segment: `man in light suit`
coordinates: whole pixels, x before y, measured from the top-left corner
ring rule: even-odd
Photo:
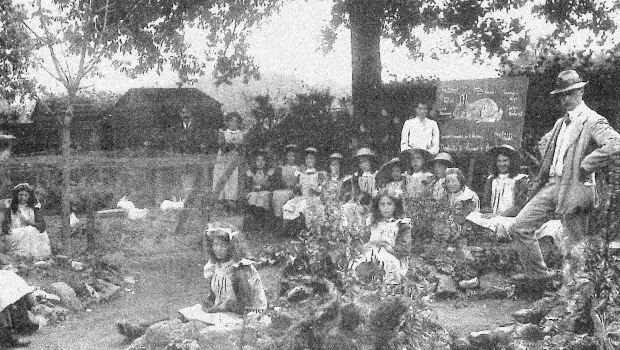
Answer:
[[[553,128],[538,142],[543,159],[540,171],[527,203],[517,216],[514,224],[510,230],[524,268],[524,274],[515,278],[519,280],[538,282],[548,280],[551,276],[543,259],[537,239],[533,233],[554,214],[561,216],[562,226],[567,237],[566,246],[567,254],[564,258],[563,277],[565,287],[585,277],[582,273],[585,266],[585,238],[587,227],[588,214],[595,204],[595,194],[594,173],[610,163],[612,156],[620,151],[620,135],[609,125],[607,120],[585,105],[582,99],[586,83],[574,69],[559,73],[556,83],[556,89],[550,93],[557,97],[561,106],[566,112],[564,116],[557,120]]]

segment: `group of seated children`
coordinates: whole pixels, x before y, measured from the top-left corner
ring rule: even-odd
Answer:
[[[382,189],[387,189],[400,198],[419,198],[423,196],[430,196],[438,201],[444,200],[452,206],[460,208],[466,215],[470,213],[484,213],[471,215],[471,221],[494,230],[504,230],[509,223],[504,217],[514,217],[523,204],[527,185],[527,176],[515,173],[518,168],[517,154],[511,146],[504,145],[491,149],[488,154],[493,159],[494,171],[485,188],[482,205],[476,193],[466,186],[463,174],[455,165],[450,154],[441,151],[433,158],[428,151],[414,148],[404,151],[399,156],[378,167],[376,155],[368,148],[359,148],[352,160],[357,166],[357,170],[349,174],[344,170],[346,161],[341,153],[333,153],[328,156],[328,171],[318,170],[318,150],[310,146],[303,151],[303,165],[297,162],[299,150],[296,145],[287,145],[284,149],[284,163],[276,167],[269,166],[267,151],[260,150],[255,153],[246,174],[247,204],[256,222],[266,221],[276,218],[284,233],[294,233],[306,227],[309,220],[324,216],[325,206],[335,202],[340,203],[345,223],[364,222],[368,216],[372,198]]]

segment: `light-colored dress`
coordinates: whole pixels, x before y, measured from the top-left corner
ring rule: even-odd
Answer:
[[[299,167],[295,165],[284,165],[280,167],[281,179],[279,179],[284,188],[279,189],[272,191],[272,204],[275,217],[282,217],[283,213],[283,209],[282,208],[285,203],[294,197],[293,189],[297,182],[298,178],[295,174],[299,172]]]
[[[432,173],[428,172],[423,172],[421,171],[410,174],[406,173],[405,176],[405,192],[407,197],[413,198],[417,198],[423,195],[429,186],[429,182],[432,178]]]
[[[351,269],[355,270],[360,264],[370,262],[376,261],[383,267],[385,275],[384,281],[387,283],[400,283],[402,279],[407,273],[409,265],[409,257],[406,253],[398,257],[388,251],[389,250],[393,251],[397,248],[401,248],[404,252],[409,252],[411,241],[411,236],[410,219],[404,218],[377,222],[370,227],[371,235],[369,241],[365,246],[365,252],[351,263]]]
[[[315,206],[319,204],[320,200],[319,194],[321,190],[321,185],[326,175],[324,172],[318,171],[314,168],[309,168],[311,169],[298,170],[295,174],[298,179],[298,185],[301,190],[301,196],[297,196],[285,203],[283,207],[283,218],[286,220],[293,220],[299,217],[303,214],[305,215],[307,211],[312,210]]]
[[[214,306],[221,307],[232,301],[242,302],[244,306],[253,309],[264,309],[268,306],[266,297],[260,276],[254,265],[253,261],[247,259],[243,259],[238,262],[232,261],[218,263],[210,260],[204,267],[204,277],[210,281],[210,287],[215,299]],[[239,269],[245,269],[246,274],[242,277],[243,281],[239,281]],[[235,291],[236,287],[244,295],[237,295]],[[243,284],[240,289],[239,283]]]
[[[514,216],[499,215],[499,214],[504,213],[512,214],[516,215],[521,208],[515,208],[516,205],[517,191],[527,191],[527,185],[516,185],[528,180],[526,174],[519,174],[513,177],[509,177],[509,174],[500,174],[497,176],[489,176],[488,181],[490,184],[490,193],[482,198],[488,199],[488,204],[491,213],[498,215],[493,217],[484,219],[483,214],[474,212],[467,216],[467,220],[496,232],[500,231],[507,232],[514,222],[515,218]],[[518,206],[520,207],[525,203],[522,203]]]
[[[376,176],[377,172],[366,172],[362,173],[356,172],[353,176],[353,193],[351,201],[348,202],[343,205],[343,214],[345,221],[345,225],[354,225],[362,223],[365,223],[367,216],[367,207],[361,204],[360,200],[364,197],[370,196],[372,198],[378,193],[376,181]]]
[[[40,260],[47,259],[51,254],[51,250],[49,237],[46,231],[40,232],[36,227],[25,224],[22,220],[22,216],[31,222],[35,222],[35,214],[34,209],[26,205],[18,205],[18,213],[10,212],[11,217],[11,221],[9,229],[9,233],[5,238],[11,252],[19,256]]]
[[[478,195],[467,186],[463,186],[462,190],[456,193],[447,193],[448,200],[451,206],[451,207],[458,208],[465,210],[474,211],[480,211],[480,201]]]
[[[270,210],[271,200],[271,192],[269,189],[270,181],[270,177],[274,175],[274,169],[270,169],[268,170],[248,170],[246,174],[250,182],[250,185],[247,196],[248,205],[264,208]]]
[[[438,201],[444,198],[447,196],[445,188],[445,178],[440,178],[435,180],[431,186],[432,193],[433,197],[436,201]]]
[[[234,147],[242,144],[246,133],[244,130],[237,130],[233,131],[228,129],[223,132],[226,145],[234,149],[229,150],[219,151],[213,171],[213,186],[215,187],[218,181],[223,174],[229,162],[235,158],[239,153]],[[235,201],[238,199],[239,173],[238,166],[230,176],[218,198],[220,200],[230,200]]]

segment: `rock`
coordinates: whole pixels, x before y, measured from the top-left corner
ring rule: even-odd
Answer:
[[[58,264],[60,265],[64,264],[69,265],[71,261],[71,260],[68,256],[64,255],[57,255],[54,257],[54,261]]]
[[[446,299],[456,297],[459,293],[457,289],[456,284],[451,276],[441,274],[437,274],[438,282],[436,289],[435,296],[438,300],[442,299]]]
[[[287,292],[287,297],[286,297],[289,302],[299,302],[309,298],[312,292],[310,288],[306,286],[302,285],[294,287],[291,291]]]
[[[76,261],[72,261],[71,264],[72,269],[76,271],[82,271],[84,268],[84,264],[80,262]]]
[[[475,277],[469,280],[464,280],[459,282],[459,287],[463,289],[473,289],[478,287],[479,285],[479,281],[477,277]]]
[[[505,348],[512,343],[512,333],[516,327],[512,325],[510,326],[499,327],[494,329],[492,333],[492,337],[497,348]]]
[[[468,337],[468,341],[474,349],[493,349],[495,345],[495,340],[493,336],[493,332],[490,330],[486,330],[482,331],[476,332],[471,332]]]
[[[538,324],[544,317],[549,311],[541,308],[528,308],[526,309],[522,309],[517,311],[512,314],[513,319],[518,322],[524,324],[532,323],[533,324]]]
[[[129,285],[134,285],[136,282],[134,278],[130,276],[126,276],[125,278],[124,276],[123,282],[126,286]]]
[[[38,302],[47,301],[45,300],[56,303],[60,303],[61,301],[60,297],[54,294],[48,293],[43,290],[39,289],[36,289],[36,290],[32,292],[32,294],[36,299]]]
[[[468,338],[462,337],[455,339],[451,345],[450,349],[455,350],[473,350],[475,349],[471,344]]]
[[[35,262],[34,261],[33,267],[44,269],[48,269],[51,268],[52,265],[50,261],[44,260],[40,260]]]
[[[184,323],[177,319],[160,322],[155,324],[150,327],[143,336],[135,340],[127,350],[156,349],[187,349],[187,346],[194,346],[190,349],[223,350],[236,350],[239,348],[235,341],[241,337],[242,325],[229,325],[226,327],[218,325],[207,325],[199,321],[192,321]]]
[[[43,304],[38,304],[30,310],[35,316],[40,326],[44,326],[48,324],[57,322],[57,315],[53,309]],[[45,320],[42,323],[41,320]]]
[[[95,285],[93,286],[98,293],[101,301],[107,301],[117,296],[122,287],[100,279],[97,279]]]
[[[496,273],[488,273],[480,276],[479,280],[480,284],[480,288],[483,290],[495,289],[497,288],[501,289],[505,288],[510,287],[510,282],[504,277]]]
[[[542,339],[544,335],[538,326],[529,322],[528,324],[520,325],[515,328],[515,337],[520,338],[525,340],[529,340],[534,341]]]
[[[95,302],[99,302],[101,301],[101,297],[97,291],[87,283],[84,283],[84,285],[88,292],[90,296]]]
[[[54,294],[58,295],[63,306],[76,310],[81,309],[82,306],[73,288],[63,282],[55,282],[50,285],[50,291]]]

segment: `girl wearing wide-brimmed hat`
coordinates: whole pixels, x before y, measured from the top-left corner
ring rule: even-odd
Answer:
[[[278,218],[282,218],[282,208],[285,203],[294,197],[294,188],[297,184],[298,178],[296,174],[299,172],[300,168],[297,162],[298,147],[294,144],[285,145],[284,152],[284,164],[278,167],[273,178],[274,180],[274,190],[272,194],[272,204],[274,215]]]
[[[247,170],[246,175],[247,201],[248,206],[253,218],[253,223],[257,223],[262,225],[268,223],[271,218],[271,185],[273,182],[272,177],[274,176],[275,170],[269,167],[267,150],[261,149],[256,152],[254,159],[254,163],[251,168]]]
[[[322,187],[322,197],[325,202],[332,202],[339,203],[348,201],[350,198],[350,186],[346,186],[345,184],[349,184],[352,177],[351,175],[346,175],[343,166],[344,157],[341,153],[335,152],[328,157],[329,161],[329,170]]]
[[[345,219],[345,223],[364,222],[372,198],[377,194],[376,179],[377,172],[375,171],[376,157],[375,153],[370,148],[360,148],[355,154],[354,159],[358,165],[358,170],[353,175],[352,180],[352,190],[351,201],[347,202],[343,207]]]
[[[428,188],[430,183],[431,183],[433,174],[429,171],[428,166],[433,156],[426,150],[413,148],[415,149],[410,149],[401,153],[401,157],[404,163],[408,165],[408,169],[405,175],[405,196],[412,198],[418,198],[422,196]]]
[[[313,147],[309,147],[304,150],[305,155],[303,167],[295,173],[297,180],[296,191],[298,195],[285,203],[283,207],[283,230],[285,234],[289,235],[297,233],[305,227],[305,217],[308,213],[305,211],[310,210],[320,201],[319,195],[321,191],[321,185],[326,177],[325,172],[319,171],[316,167],[318,150]]]
[[[403,173],[403,164],[400,158],[394,158],[381,166],[376,176],[376,183],[379,190],[386,189],[396,194],[397,197],[402,197],[405,189],[405,176]]]
[[[432,193],[435,200],[439,200],[446,197],[444,184],[445,182],[446,169],[456,166],[450,154],[446,152],[440,152],[434,157],[433,162],[433,179],[430,185],[430,189]]]
[[[527,200],[527,195],[529,187],[529,180],[526,174],[519,173],[519,155],[511,145],[500,145],[489,150],[487,155],[492,165],[492,174],[488,176],[485,185],[481,205],[481,214],[472,215],[467,219],[479,225],[490,229],[497,233],[503,237],[507,235],[507,230],[512,224],[514,218],[525,204]]]

